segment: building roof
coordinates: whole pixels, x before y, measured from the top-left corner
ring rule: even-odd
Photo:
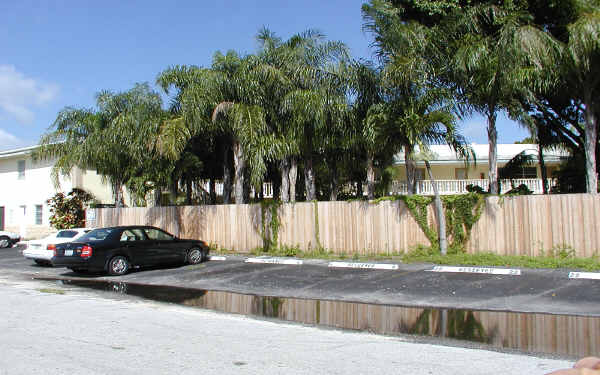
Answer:
[[[498,162],[503,163],[507,162],[518,154],[524,151],[529,154],[537,156],[538,150],[537,144],[497,144],[497,156]],[[441,164],[463,162],[448,145],[430,145],[429,147],[433,156],[429,163],[433,164]],[[488,163],[489,159],[489,144],[474,144],[469,145],[475,154],[476,162]],[[564,150],[544,150],[544,160],[550,162],[560,162],[570,155]],[[395,155],[394,160],[395,164],[404,164],[404,151]]]
[[[30,146],[11,150],[1,151],[0,152],[0,159],[3,158],[8,158],[22,156],[29,154],[35,149],[39,147],[38,145],[33,145],[35,146]]]

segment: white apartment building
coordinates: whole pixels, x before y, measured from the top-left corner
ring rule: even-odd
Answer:
[[[430,163],[433,175],[436,180],[441,194],[461,194],[467,192],[466,186],[473,184],[488,190],[489,144],[471,144],[470,146],[476,157],[467,164],[462,160],[446,145],[429,145],[432,156]],[[541,168],[538,162],[538,146],[534,144],[497,144],[497,162],[498,168],[502,168],[510,160],[518,154],[524,152],[533,156],[534,164],[523,168],[521,174],[512,180],[501,181],[501,189],[503,193],[511,189],[512,184],[516,186],[524,184],[536,194],[542,194],[542,177]],[[563,150],[549,150],[544,152],[545,166],[550,187],[554,183],[553,175],[568,156],[567,152]],[[427,175],[424,162],[420,160],[417,164],[417,194],[433,195],[432,184]],[[404,153],[400,153],[395,156],[395,164],[399,169],[399,179],[393,183],[393,192],[397,194],[403,194],[407,193]]]
[[[82,189],[93,195],[97,203],[113,203],[111,187],[101,181],[101,176],[94,171],[87,171],[75,168],[67,178],[60,177],[60,186],[54,186],[51,177],[51,171],[55,160],[32,161],[31,152],[38,146],[33,146],[6,151],[0,151],[0,229],[20,233],[22,238],[26,239],[39,238],[52,231],[49,222],[50,210],[46,201],[52,197],[58,192],[68,193],[74,188]]]

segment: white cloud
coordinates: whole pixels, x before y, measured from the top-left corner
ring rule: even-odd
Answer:
[[[15,136],[1,129],[0,130],[0,150],[5,150],[17,148],[24,146],[24,142]]]
[[[0,111],[5,112],[13,117],[21,124],[29,124],[33,122],[35,117],[34,108],[41,106],[53,100],[58,95],[59,89],[57,85],[38,82],[34,79],[26,77],[23,73],[17,71],[15,67],[11,65],[0,65]]]
[[[460,124],[459,133],[466,137],[468,142],[483,143],[488,143],[487,137],[486,122],[478,119],[471,119]]]

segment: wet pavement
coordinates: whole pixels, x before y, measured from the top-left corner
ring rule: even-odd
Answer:
[[[0,275],[0,326],[3,338],[0,342],[0,374],[79,374],[83,375],[118,374],[238,374],[377,374],[450,375],[521,374],[542,375],[573,365],[573,358],[555,355],[543,355],[490,348],[488,344],[429,336],[396,334],[386,335],[343,329],[328,329],[329,326],[286,322],[280,319],[290,317],[291,311],[307,312],[296,317],[310,319],[315,309],[287,304],[299,302],[292,300],[282,301],[269,297],[238,296],[209,291],[188,303],[201,304],[206,308],[196,308],[178,304],[157,302],[135,296],[37,280],[8,281]],[[313,302],[313,306],[319,306],[319,320],[322,324],[345,318],[337,312],[338,303]],[[208,309],[224,304],[245,315],[214,312]],[[269,313],[279,311],[277,319],[249,315],[254,310]],[[414,318],[407,314],[390,316],[389,322],[394,318],[410,323]],[[457,319],[448,313],[448,328]],[[421,323],[430,315],[419,313]],[[464,320],[470,327],[472,320],[468,314]],[[370,310],[370,314],[380,314],[382,310]]]
[[[596,333],[600,328],[600,317],[577,316],[450,309],[421,308],[336,301],[265,296],[165,286],[137,284],[119,281],[70,279],[36,278],[57,286],[78,287],[140,297],[154,301],[170,303],[262,318],[270,318],[313,325],[370,332],[375,334],[396,335],[409,334],[462,340],[485,345],[489,348],[510,349],[532,353],[541,353],[578,358],[595,355],[600,351],[600,337]]]
[[[0,250],[0,270],[5,277],[45,280],[55,284],[57,279],[64,285],[110,291],[154,300],[258,317],[266,317],[295,322],[393,335],[412,334],[453,338],[486,344],[492,347],[579,357],[600,352],[600,336],[594,334],[600,331],[600,280],[568,279],[569,270],[522,270],[520,275],[500,275],[480,273],[431,273],[432,264],[399,264],[398,269],[382,270],[355,268],[330,268],[325,260],[307,260],[301,265],[246,263],[244,257],[229,257],[224,261],[210,261],[197,265],[177,266],[136,270],[122,277],[110,277],[100,274],[80,275],[63,268],[41,267],[23,258],[19,248]]]
[[[352,269],[327,267],[328,262],[321,260],[305,260],[303,265],[259,264],[245,262],[243,257],[230,257],[225,261],[210,261],[197,265],[136,270],[122,277],[110,277],[100,274],[88,275],[76,274],[64,268],[41,267],[22,257],[18,248],[0,250],[0,272],[20,277],[45,276],[61,278],[81,278],[93,280],[116,280],[141,284],[158,285],[269,296],[408,306],[434,308],[500,311],[592,316],[600,316],[600,280],[568,279],[569,270],[522,270],[521,275],[504,275],[428,272],[433,266],[426,264],[400,264],[397,270]]]

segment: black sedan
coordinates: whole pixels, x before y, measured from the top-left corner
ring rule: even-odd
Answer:
[[[111,275],[122,275],[126,273],[133,267],[152,266],[156,265],[182,263],[197,264],[207,259],[209,250],[208,245],[204,241],[180,239],[158,228],[147,226],[122,226],[118,227],[101,228],[90,231],[75,242],[57,244],[51,261],[54,266],[68,268],[75,272],[94,271],[104,271]]]

